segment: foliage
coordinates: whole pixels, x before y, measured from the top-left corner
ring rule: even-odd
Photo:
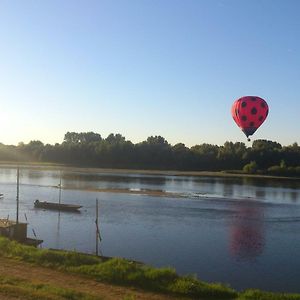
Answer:
[[[178,143],[173,146],[169,144],[167,140],[161,136],[150,136],[145,141],[135,144],[128,140],[120,134],[109,134],[106,138],[102,138],[100,134],[92,132],[66,132],[63,143],[52,145],[43,143],[39,141],[32,141],[27,144],[21,143],[17,146],[0,144],[0,160],[4,161],[25,162],[45,162],[90,167],[141,169],[177,170],[196,171],[243,170],[248,173],[263,173],[272,175],[291,176],[299,176],[300,147],[297,143],[283,147],[277,142],[265,140],[255,140],[250,148],[240,141],[235,143],[227,141],[222,146],[212,145],[205,143],[188,148],[182,143]]]
[[[256,162],[254,161],[249,162],[251,163],[246,164],[243,168],[243,170],[245,173],[254,174],[257,172],[258,167]]]

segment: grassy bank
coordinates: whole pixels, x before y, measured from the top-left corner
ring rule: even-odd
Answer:
[[[19,277],[2,275],[0,277],[0,287],[1,299],[4,297],[16,299],[37,300],[43,299],[56,300],[72,299],[73,300],[102,300],[103,298],[92,295],[85,293],[78,292],[71,289],[64,288],[60,288],[49,284],[45,284],[28,280],[17,278]]]
[[[207,283],[200,281],[192,276],[178,276],[173,268],[154,268],[138,263],[119,258],[105,259],[99,257],[77,253],[70,251],[59,251],[35,248],[22,245],[4,238],[0,238],[0,256],[28,262],[32,264],[51,268],[87,277],[100,282],[104,282],[124,286],[134,287],[145,290],[157,292],[178,297],[183,297],[193,299],[219,299],[260,300],[300,300],[300,295],[292,294],[287,294],[271,293],[255,290],[248,290],[239,293],[227,286],[217,283]],[[10,296],[13,292],[29,295],[23,299],[97,299],[90,296],[70,290],[65,290],[54,286],[40,285],[29,282],[20,281],[5,277],[0,277],[0,289],[4,288]],[[39,298],[34,298],[35,294],[44,296]]]
[[[176,274],[175,270],[168,268],[157,269],[141,264],[118,258],[106,259],[104,260],[96,256],[86,255],[68,251],[59,251],[43,249],[39,249],[22,245],[13,241],[10,241],[4,238],[0,238],[0,255],[3,256],[22,260],[39,265],[58,269],[87,276],[98,281],[111,283],[121,285],[138,287],[147,290],[180,296],[186,296],[192,298],[198,298],[231,299],[236,296],[236,292],[232,289],[224,285],[216,283],[209,284],[201,282],[193,277],[181,277]]]

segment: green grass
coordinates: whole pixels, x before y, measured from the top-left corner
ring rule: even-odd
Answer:
[[[0,276],[0,298],[2,298],[1,295],[4,296],[16,297],[21,299],[36,300],[67,300],[101,300],[102,298],[100,297],[89,295],[85,293],[81,293],[73,290],[72,289],[60,288],[47,284],[43,284],[13,277],[9,276]]]
[[[71,273],[80,274],[99,281],[109,283],[126,286],[131,286],[146,290],[195,299],[226,299],[249,300],[300,300],[300,294],[273,293],[256,290],[247,290],[239,293],[226,285],[218,283],[206,283],[199,280],[194,276],[179,276],[173,268],[155,268],[139,263],[118,258],[107,259],[90,255],[77,253],[72,251],[66,251],[42,249],[26,246],[2,237],[0,237],[0,256],[13,258],[28,262],[37,265],[60,269]],[[0,277],[0,290],[7,290],[8,293],[20,293],[23,295],[29,295],[27,299],[95,299],[93,298],[83,298],[88,296],[68,290],[60,289],[46,285],[40,285],[26,284],[18,281],[19,285],[14,289],[11,282],[6,278]],[[130,294],[124,299],[135,299]],[[43,295],[44,298],[40,298],[34,295]]]
[[[126,286],[134,286],[145,290],[175,295],[195,298],[232,299],[236,297],[237,293],[231,288],[221,284],[210,284],[202,282],[191,276],[181,277],[171,268],[154,268],[138,263],[119,258],[103,259],[99,257],[77,253],[72,251],[63,251],[40,249],[23,245],[2,237],[0,239],[0,255],[6,257],[17,259],[35,264],[54,268],[70,272],[87,276],[98,281],[116,284]]]
[[[237,300],[300,300],[300,295],[298,294],[277,293],[266,292],[258,290],[252,289],[251,290],[247,290],[241,293],[238,298]]]

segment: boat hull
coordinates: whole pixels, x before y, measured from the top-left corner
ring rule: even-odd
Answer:
[[[68,211],[78,211],[82,206],[79,205],[67,204],[56,203],[43,201],[35,201],[34,206],[36,208],[47,209],[51,210]]]

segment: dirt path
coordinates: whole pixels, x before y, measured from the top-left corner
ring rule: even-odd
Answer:
[[[143,291],[132,288],[124,287],[101,283],[91,279],[77,275],[70,274],[62,271],[52,270],[51,269],[32,265],[27,263],[1,257],[0,258],[0,275],[10,276],[35,282],[36,283],[42,283],[70,289],[80,292],[87,293],[91,295],[100,297],[109,300],[115,300],[127,298],[137,300],[160,300],[175,299],[175,298]],[[8,300],[17,299],[1,295],[1,289],[0,291],[0,299]]]

